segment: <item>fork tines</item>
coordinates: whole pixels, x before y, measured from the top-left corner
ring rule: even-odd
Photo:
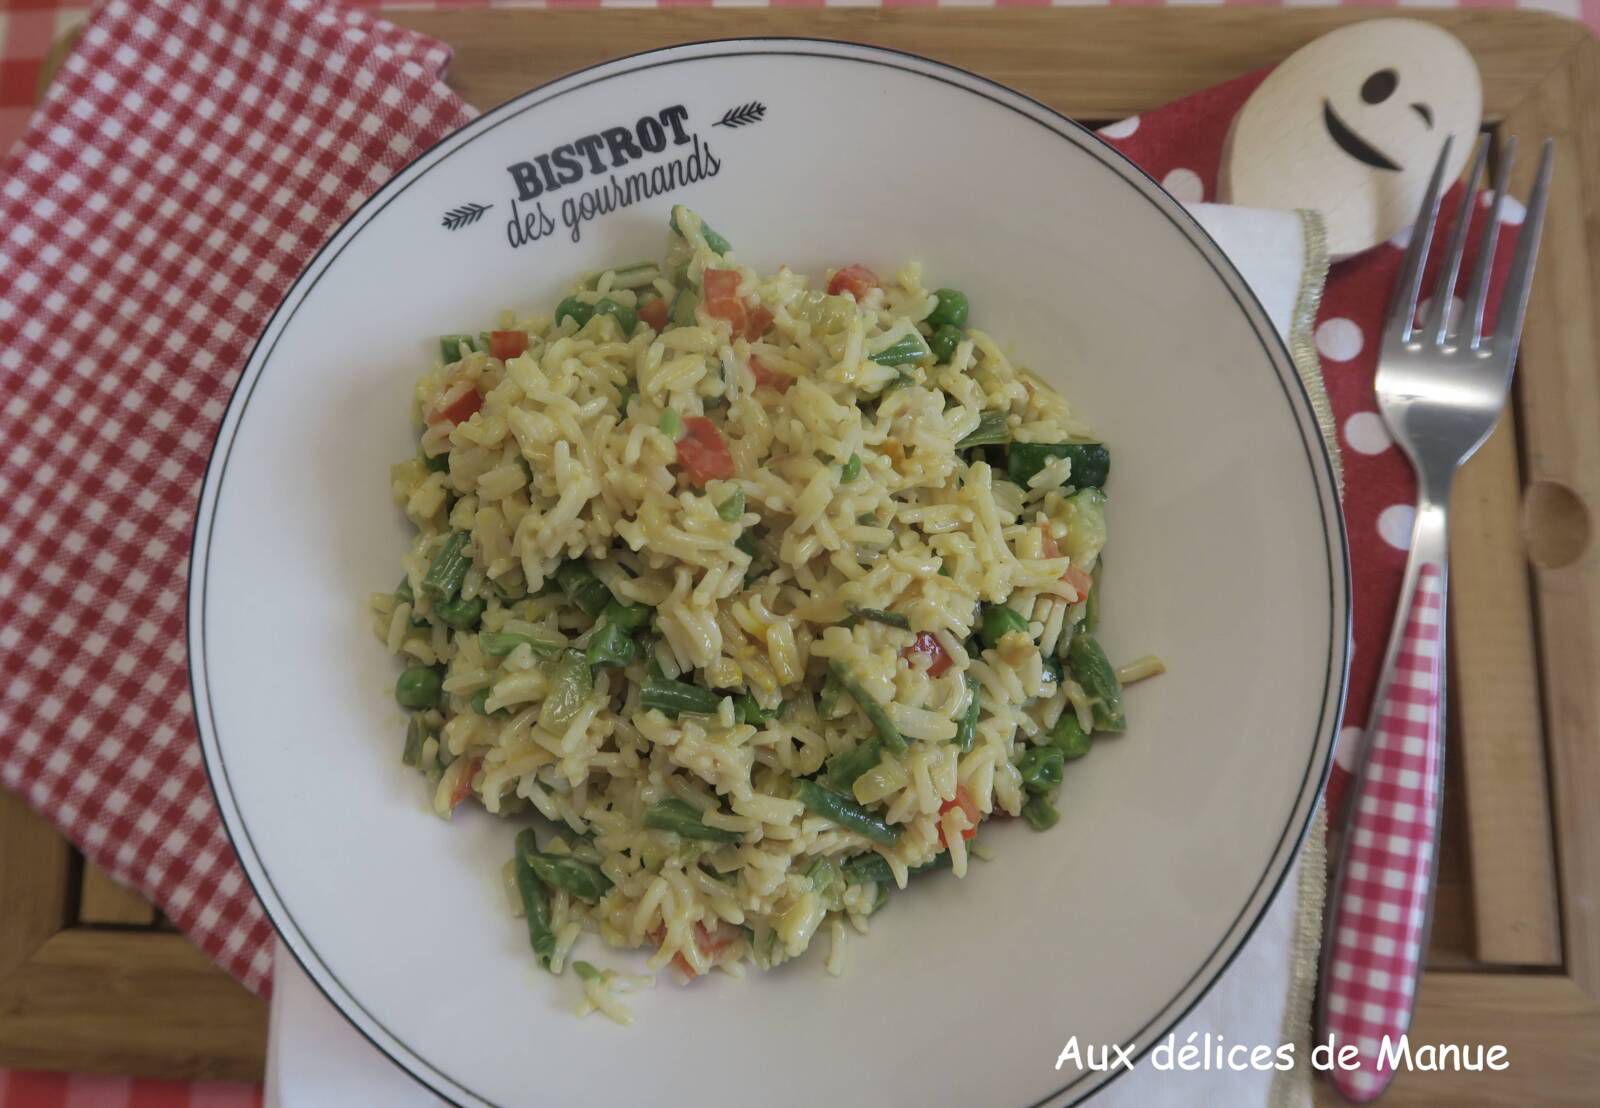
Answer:
[[[1509,138],[1499,167],[1492,199],[1460,319],[1451,319],[1450,306],[1465,250],[1472,212],[1487,159],[1489,139],[1480,141],[1444,259],[1439,269],[1425,319],[1415,323],[1424,270],[1445,182],[1452,140],[1446,137],[1413,229],[1391,307],[1386,338],[1413,345],[1454,346],[1498,354],[1513,359],[1525,311],[1546,208],[1553,161],[1553,141],[1545,140],[1535,184],[1530,195],[1493,335],[1483,336],[1482,325],[1500,217],[1517,142]]]

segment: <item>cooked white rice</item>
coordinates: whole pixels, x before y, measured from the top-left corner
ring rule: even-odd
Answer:
[[[855,298],[823,293],[786,267],[764,276],[711,249],[699,218],[678,208],[667,264],[610,271],[582,282],[563,316],[503,313],[497,334],[463,342],[415,384],[421,454],[392,468],[393,498],[417,528],[398,591],[372,597],[376,633],[409,667],[400,680],[415,708],[406,759],[429,775],[438,815],[473,797],[491,812],[539,827],[536,872],[529,830],[505,876],[514,905],[531,920],[542,962],[559,972],[583,929],[620,948],[651,947],[653,969],[675,959],[690,976],[750,960],[763,968],[799,955],[824,931],[830,971],[843,971],[846,923],[863,932],[889,884],[862,863],[876,853],[896,886],[936,858],[962,877],[972,861],[966,840],[983,818],[1048,810],[1048,785],[1027,778],[1029,750],[1048,763],[1064,729],[1117,726],[1115,707],[1075,670],[1068,645],[1086,638],[1086,595],[1104,537],[1098,489],[1074,490],[1071,458],[1050,459],[1023,487],[1006,479],[1005,452],[1016,444],[1088,441],[1064,400],[977,329],[942,335],[943,362],[928,351],[935,320],[951,318],[914,263]],[[579,605],[585,574],[643,625],[596,645],[613,609],[596,616]],[[816,811],[816,783],[831,786],[872,820],[872,835]],[[706,703],[674,715],[648,705],[647,688],[681,692],[684,684]],[[602,976],[585,977],[585,1005],[626,1020]],[[836,760],[868,742],[882,757],[851,782]],[[1024,627],[984,640],[983,612],[1004,604]],[[685,814],[719,842],[667,830],[651,810]],[[442,586],[430,570],[454,542],[467,569]],[[859,705],[857,691],[882,708],[898,744]],[[987,413],[993,446],[961,447]],[[915,351],[898,366],[873,359],[900,342]],[[683,325],[630,325],[632,312],[658,320],[666,307]],[[970,738],[963,725],[974,694],[981,706]],[[734,325],[764,309],[771,327]],[[581,874],[567,885],[557,862]]]

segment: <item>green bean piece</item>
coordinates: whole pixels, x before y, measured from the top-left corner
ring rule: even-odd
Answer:
[[[965,336],[959,327],[944,325],[937,328],[927,341],[937,363],[946,364],[951,361],[956,350]]]
[[[664,434],[675,442],[683,435],[684,427],[681,415],[673,409],[668,409],[663,412],[659,422],[659,428]]]
[[[716,254],[723,255],[732,250],[729,241],[712,229],[708,224],[701,220],[700,225],[702,236],[707,246]],[[679,226],[679,210],[685,210],[682,205],[674,205],[669,221],[670,228],[682,238],[683,233]]]
[[[694,326],[697,321],[696,312],[702,299],[695,290],[687,286],[678,290],[675,294],[669,310],[670,322],[677,326]]]
[[[460,631],[470,631],[478,626],[486,606],[485,602],[480,596],[469,600],[458,598],[438,601],[434,604],[433,614],[449,626]]]
[[[447,600],[456,596],[472,562],[471,555],[467,548],[470,541],[470,533],[463,531],[453,531],[446,539],[435,556],[422,581],[423,589],[436,601]]]
[[[716,693],[685,682],[660,677],[648,676],[641,689],[641,703],[647,709],[658,709],[673,715],[684,713],[707,715],[716,714],[722,698]]]
[[[488,657],[504,657],[509,655],[518,647],[525,644],[529,646],[535,656],[545,659],[553,659],[563,651],[564,647],[561,643],[537,639],[524,635],[505,632],[492,632],[484,631],[479,633],[479,643],[481,651]]]
[[[1110,461],[1109,452],[1102,443],[1087,442],[1083,443],[1013,443],[1007,455],[1007,476],[1013,482],[1025,488],[1033,477],[1053,458],[1065,457],[1071,460],[1069,483],[1078,488],[1102,488],[1109,476]]]
[[[556,309],[554,322],[558,325],[562,322],[563,318],[570,318],[574,321],[576,328],[580,329],[588,323],[595,313],[595,307],[576,297],[569,297],[560,302]]]
[[[1082,727],[1074,710],[1068,705],[1049,732],[1047,736],[1050,743],[1062,752],[1064,759],[1068,761],[1083,757],[1091,750],[1092,738]]]
[[[447,365],[455,363],[473,351],[472,337],[465,334],[452,334],[441,336],[440,347],[442,359]]]
[[[826,676],[818,697],[818,712],[822,719],[829,720],[836,718],[839,700],[843,693],[842,689],[833,673],[829,672]]]
[[[644,813],[643,822],[647,828],[673,832],[686,839],[724,843],[735,843],[743,840],[742,833],[725,829],[706,826],[702,821],[700,812],[683,800],[673,798],[650,805]]]
[[[1085,608],[1082,629],[1092,634],[1098,627],[1101,572],[1104,564],[1103,557],[1097,561],[1094,569],[1091,574],[1091,585],[1085,600]]]
[[[869,916],[875,915],[887,905],[889,898],[889,885],[881,883],[876,886],[874,902],[869,912]]]
[[[817,857],[807,870],[805,876],[811,883],[813,892],[819,895],[826,895],[833,886],[841,881],[843,876],[837,864],[825,857]]]
[[[737,722],[759,728],[779,714],[781,708],[768,710],[762,708],[754,696],[747,692],[735,698],[734,705]]]
[[[893,874],[890,865],[882,855],[874,852],[855,856],[845,863],[841,870],[848,884],[864,884],[875,881],[881,886],[893,884]],[[936,855],[932,860],[909,870],[911,876],[948,869],[953,864],[949,851],[945,850]]]
[[[981,446],[1002,445],[1011,441],[1007,413],[1000,411],[986,411],[981,414],[978,426],[956,444],[956,450],[966,450]]]
[[[574,559],[564,562],[557,570],[555,576],[557,583],[566,596],[591,618],[597,618],[613,598],[610,592],[581,559]]]
[[[904,630],[910,630],[910,622],[908,617],[902,614],[874,608],[851,605],[849,609],[853,616],[863,620],[868,620]]]
[[[487,708],[487,701],[493,692],[491,686],[480,690],[470,698],[469,706],[471,710],[477,714],[497,718],[508,718],[513,714],[508,708],[503,707],[491,712]]]
[[[442,674],[433,667],[416,665],[407,668],[398,675],[395,687],[395,697],[401,707],[414,710],[431,708],[438,705],[442,688]]]
[[[611,315],[617,321],[621,334],[625,337],[631,335],[637,325],[637,315],[634,309],[618,303],[607,296],[601,299],[594,307],[593,312],[594,316]]]
[[[579,960],[571,963],[575,972],[583,981],[598,980],[604,980],[605,973],[586,961]]]
[[[602,617],[606,622],[617,627],[630,634],[646,626],[651,618],[653,610],[649,605],[626,603],[613,598],[603,610]]]
[[[848,750],[840,752],[828,759],[825,774],[829,786],[839,793],[848,793],[858,778],[878,765],[882,758],[882,740],[875,736]]]
[[[716,507],[718,515],[725,522],[736,522],[742,517],[745,511],[746,499],[743,488],[739,488]]]
[[[1014,632],[1029,633],[1028,621],[1019,613],[1005,605],[991,605],[985,607],[982,616],[980,635],[986,647],[995,647],[1006,634]]]
[[[522,904],[529,933],[530,944],[541,964],[548,969],[556,950],[556,938],[551,922],[548,890],[526,859],[526,854],[537,853],[534,833],[531,828],[525,828],[517,835],[514,867],[517,890]]]
[[[612,882],[598,866],[567,855],[555,855],[535,851],[521,855],[546,887],[563,889],[583,901],[594,903],[612,887]]]
[[[619,389],[619,411],[624,420],[627,416],[629,406],[632,400],[637,394],[633,388],[625,385]]]
[[[927,356],[929,352],[928,348],[920,334],[913,333],[905,336],[878,353],[870,356],[872,361],[885,366],[896,366],[916,362]]]
[[[937,305],[927,318],[927,322],[933,327],[950,326],[958,328],[966,328],[969,316],[969,302],[965,294],[956,289],[942,288],[935,291]]]
[[[849,830],[854,831],[883,846],[894,846],[901,832],[881,819],[872,815],[855,802],[809,779],[801,778],[795,782],[794,798],[799,800],[807,810]]]
[[[640,289],[650,285],[661,275],[660,267],[654,261],[641,261],[625,266],[612,269],[614,279],[611,287],[618,289]],[[597,286],[598,277],[593,284]]]
[[[1062,782],[1064,758],[1063,751],[1052,745],[1030,747],[1017,762],[1017,768],[1021,776],[1023,786],[1030,794],[1039,795],[1046,794]]]
[[[1092,708],[1095,730],[1121,734],[1126,728],[1121,686],[1103,650],[1091,634],[1082,634],[1074,637],[1068,649],[1067,663],[1078,681],[1093,700]]]
[[[1043,795],[1033,795],[1025,802],[1022,809],[1022,816],[1035,831],[1044,831],[1054,826],[1059,820],[1059,814],[1049,799]]]
[[[846,665],[838,659],[830,659],[829,668],[842,690],[854,700],[872,724],[877,734],[889,748],[897,752],[904,752],[906,748],[905,740],[883,706],[872,697]]]
[[[584,654],[574,650],[566,650],[555,662],[545,664],[551,688],[546,696],[541,714],[541,721],[557,725],[568,723],[576,716],[593,690],[592,674]]]
[[[449,453],[448,449],[443,452],[433,455],[424,455],[422,459],[426,470],[431,473],[449,472]]]
[[[754,560],[758,550],[755,528],[746,528],[735,543],[736,548]]]
[[[639,647],[622,627],[610,622],[602,622],[599,628],[590,638],[586,648],[585,655],[588,665],[595,668],[623,668],[638,657]]]
[[[863,463],[858,453],[853,452],[841,468],[840,482],[844,484],[848,484],[854,481],[861,475]]]
[[[414,603],[415,599],[408,577],[403,577],[393,592],[394,597],[397,603]]]
[[[423,747],[426,739],[433,735],[434,730],[426,724],[421,713],[416,713],[409,718],[402,756],[402,764],[420,769],[422,761]]]
[[[963,676],[969,692],[969,701],[966,710],[958,724],[954,742],[962,753],[970,752],[974,744],[981,711],[980,687],[977,679],[969,673]]]

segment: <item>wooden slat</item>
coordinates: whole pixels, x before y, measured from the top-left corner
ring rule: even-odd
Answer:
[[[71,854],[66,844],[45,821],[28,809],[21,799],[0,789],[0,982],[30,957],[52,935],[65,925],[68,908],[68,875]]]
[[[1591,522],[1600,508],[1600,285],[1600,119],[1600,44],[1588,38],[1507,119],[1505,128],[1531,144],[1548,134],[1557,139],[1556,169],[1541,257],[1524,334],[1518,384],[1526,476],[1530,482],[1554,482],[1571,491]],[[1543,690],[1563,905],[1566,967],[1591,998],[1600,999],[1600,558],[1592,534],[1568,564],[1535,570]],[[1537,159],[1521,157],[1512,185],[1526,196]]]
[[[84,862],[77,920],[83,924],[149,927],[156,923],[157,911],[137,893],[119,884],[92,863]]]
[[[1477,956],[1473,916],[1473,884],[1469,872],[1465,837],[1466,819],[1462,802],[1461,751],[1452,734],[1446,745],[1447,759],[1442,827],[1439,854],[1436,864],[1433,912],[1426,966],[1428,971],[1463,971],[1483,968]]]
[[[263,1071],[268,1007],[219,970],[183,937],[155,932],[107,932],[79,929],[58,933],[0,984],[0,1066],[142,1074],[162,1077],[259,1080]]]
[[[1089,10],[723,9],[674,7],[668,10],[544,11],[534,14],[511,11],[389,12],[387,18],[449,41],[457,51],[448,78],[471,103],[486,108],[556,76],[608,59],[672,43],[743,36],[788,35],[845,39],[894,47],[953,63],[1002,81],[1078,118],[1111,118],[1152,107],[1278,61],[1299,46],[1362,15],[1350,11],[1306,10],[1270,15],[1251,9],[1144,12],[1128,9]],[[1425,17],[1455,32],[1477,55],[1484,79],[1486,116],[1494,117],[1524,99],[1562,53],[1589,34],[1580,24],[1533,13],[1466,11],[1428,11]]]
[[[1528,1106],[1593,1105],[1600,1082],[1600,1011],[1573,982],[1559,975],[1522,975],[1431,973],[1423,978],[1409,1043],[1506,1045],[1510,1067],[1501,1072],[1400,1072],[1381,1102],[1385,1107],[1402,1106],[1466,1108],[1479,1105]],[[1317,1081],[1316,1102],[1322,1106],[1349,1106],[1325,1081]]]
[[[1452,501],[1451,540],[1452,715],[1451,738],[1460,753],[1477,954],[1480,961],[1505,965],[1553,966],[1561,964],[1558,896],[1528,569],[1520,528],[1520,482],[1514,421],[1507,417],[1460,474]]]

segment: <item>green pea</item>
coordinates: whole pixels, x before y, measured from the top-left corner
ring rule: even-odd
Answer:
[[[595,315],[596,307],[585,302],[575,297],[568,297],[559,304],[555,313],[555,321],[558,326],[565,317],[570,317],[574,322],[576,327],[581,329]]]
[[[937,305],[927,318],[928,323],[936,328],[945,325],[962,328],[967,325],[969,314],[969,303],[966,295],[958,290],[943,288],[935,291]]]
[[[958,346],[965,336],[960,328],[947,324],[938,327],[928,341],[937,363],[946,364],[950,362]]]
[[[1022,816],[1035,831],[1044,831],[1055,825],[1059,819],[1059,814],[1045,795],[1034,795],[1023,805]]]
[[[863,464],[859,454],[853,452],[841,469],[841,483],[847,484],[852,482],[860,476]]]
[[[432,708],[438,704],[442,688],[442,676],[434,667],[412,666],[402,671],[397,679],[395,687],[395,697],[400,706],[414,710]]]
[[[593,315],[610,315],[614,317],[623,336],[631,335],[637,323],[637,314],[633,309],[618,303],[608,297],[600,300],[593,308]]]

